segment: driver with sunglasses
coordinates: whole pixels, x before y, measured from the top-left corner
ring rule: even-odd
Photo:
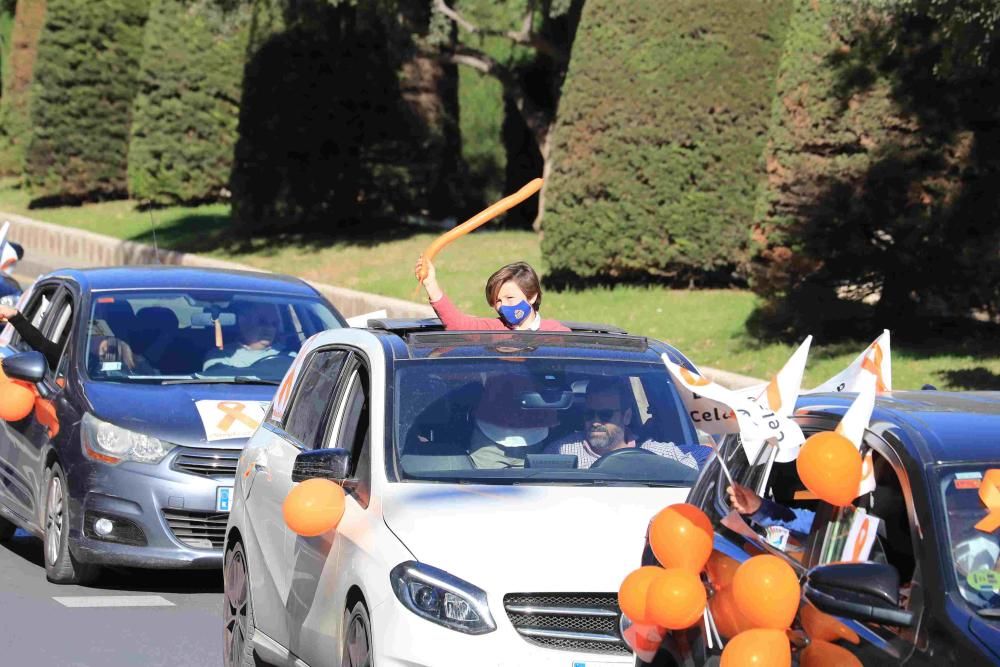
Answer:
[[[549,445],[544,453],[551,454],[576,455],[578,468],[589,468],[600,458],[616,450],[637,447],[674,460],[698,470],[711,453],[711,448],[700,445],[681,447],[674,444],[647,440],[639,443],[629,428],[632,418],[632,410],[629,406],[630,388],[622,379],[601,377],[588,382],[585,405],[583,430],[569,435]]]

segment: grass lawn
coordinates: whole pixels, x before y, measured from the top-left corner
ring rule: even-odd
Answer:
[[[748,336],[743,325],[757,304],[756,296],[745,290],[680,290],[652,287],[623,286],[560,292],[546,291],[543,312],[549,318],[614,323],[630,331],[670,342],[697,363],[759,377],[773,375],[793,350],[792,344],[762,344]],[[228,207],[222,204],[192,208],[174,208],[155,211],[159,245],[232,259],[272,271],[293,273],[309,279],[412,300],[422,300],[412,273],[414,261],[435,235],[423,232],[384,241],[336,242],[323,245],[294,241],[280,245],[234,238],[227,225]],[[459,307],[473,314],[490,315],[481,290],[490,273],[504,263],[522,259],[545,271],[536,236],[529,232],[491,230],[484,228],[444,249],[437,258],[439,281]],[[909,349],[893,343],[893,385],[899,389],[916,389],[929,382],[943,389],[1000,389],[1000,355],[985,356],[974,343],[957,343],[945,351],[929,355],[925,349]],[[135,210],[134,203],[121,201],[74,207],[28,210],[26,193],[6,181],[0,184],[0,210],[122,238],[150,242],[150,213]],[[814,341],[804,385],[812,387],[840,370],[861,351],[869,339],[827,345]],[[874,329],[872,339],[881,332]]]

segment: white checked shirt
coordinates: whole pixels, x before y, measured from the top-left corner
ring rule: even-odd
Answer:
[[[577,467],[581,469],[588,468],[601,457],[592,451],[580,433],[575,433],[553,443],[546,447],[545,453],[554,454],[573,455],[577,456]],[[700,468],[697,460],[691,453],[685,453],[673,443],[664,443],[651,440],[647,440],[638,447],[664,457],[675,460],[696,470]]]

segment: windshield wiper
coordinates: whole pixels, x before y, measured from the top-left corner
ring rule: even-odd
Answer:
[[[221,377],[199,377],[164,380],[162,385],[187,384],[245,384],[278,386],[281,382],[278,380],[264,379],[251,376],[241,376],[229,377],[223,376]]]

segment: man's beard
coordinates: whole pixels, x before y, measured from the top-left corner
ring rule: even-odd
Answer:
[[[592,429],[588,432],[588,441],[593,449],[601,451],[606,451],[618,445],[620,445],[623,439],[617,429],[611,430],[606,428]]]

